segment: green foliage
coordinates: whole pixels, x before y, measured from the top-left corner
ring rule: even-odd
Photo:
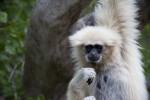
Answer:
[[[25,100],[34,100],[36,99],[30,97]]]
[[[88,14],[94,11],[94,8],[96,4],[98,1],[99,0],[92,0],[89,6],[89,9],[85,12],[84,17],[87,13]]]
[[[27,0],[29,1],[23,0],[4,0],[0,1],[0,96],[4,97],[8,100],[21,100],[21,95],[25,94],[21,87],[21,82],[22,72],[24,61],[25,44],[24,42],[25,38],[25,34],[27,31],[27,26],[29,22],[29,15],[32,7],[33,7],[35,0]]]
[[[6,12],[2,12],[1,10],[0,15],[0,23],[6,23],[7,21],[7,13]]]
[[[150,84],[150,43],[149,45],[150,41],[150,24],[148,24],[148,26],[147,24],[142,32],[141,38],[140,41],[141,46],[142,44],[143,49],[141,51],[143,55],[143,59],[144,69],[146,77],[148,84]],[[150,94],[150,87],[148,90]]]
[[[45,100],[45,97],[43,95],[39,95],[37,98],[37,99],[32,98],[30,97],[25,100]]]
[[[150,41],[150,24],[148,24],[144,29],[142,32],[142,33],[140,41],[141,46],[142,44],[143,49],[141,51],[143,55],[143,61],[144,65],[145,73],[148,79],[150,79],[150,43],[149,45]]]
[[[43,95],[39,95],[37,99],[38,100],[45,100],[45,97]]]

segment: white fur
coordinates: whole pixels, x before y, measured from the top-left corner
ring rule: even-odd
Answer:
[[[96,100],[94,96],[89,96],[83,99],[84,100]]]
[[[76,32],[76,33],[69,37],[69,39],[71,43],[72,47],[80,46],[82,45],[92,43],[90,44],[101,43],[106,43],[106,45],[110,45],[108,46],[115,45],[119,45],[121,41],[120,39],[121,39],[120,35],[118,34],[114,31],[105,27],[101,27],[97,26],[93,27],[94,26],[88,26],[86,27],[85,27],[79,31]]]
[[[100,0],[98,5],[96,6],[95,11],[95,20],[97,24],[97,26],[89,26],[82,29],[78,31],[74,34],[69,37],[70,43],[73,48],[72,49],[72,55],[76,63],[76,70],[77,74],[78,72],[83,66],[87,66],[92,67],[92,65],[88,64],[85,59],[82,47],[87,44],[96,44],[94,43],[102,44],[106,47],[107,47],[103,55],[104,60],[101,60],[102,64],[98,65],[98,69],[94,69],[97,71],[95,72],[100,72],[100,70],[107,70],[111,69],[112,66],[116,64],[120,66],[115,68],[118,70],[122,72],[120,74],[118,71],[119,75],[119,79],[121,79],[121,82],[124,82],[124,86],[126,86],[125,92],[127,92],[127,95],[124,95],[130,100],[148,100],[148,94],[146,88],[141,59],[141,54],[139,50],[139,46],[137,42],[138,36],[139,36],[139,32],[136,28],[138,24],[139,23],[135,20],[136,14],[137,9],[134,4],[134,0]],[[85,96],[94,94],[87,94],[84,92],[79,93],[75,93],[73,89],[69,87],[68,94],[68,100],[82,100]],[[78,77],[75,73],[73,80],[77,81]],[[70,85],[75,84],[77,84],[71,82]],[[86,91],[87,88],[84,88],[84,91]],[[90,91],[94,91],[96,90],[91,89]],[[113,98],[110,100],[114,100]],[[110,47],[110,49],[107,48]]]

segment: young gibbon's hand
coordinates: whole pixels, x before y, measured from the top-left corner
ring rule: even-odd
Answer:
[[[74,77],[70,83],[70,84],[74,90],[75,91],[82,90],[85,86],[89,86],[94,82],[96,75],[95,70],[92,68],[83,68],[77,72]]]
[[[67,100],[96,100],[95,97],[92,96],[86,97],[88,95],[92,95],[92,91],[91,91],[93,88],[96,76],[95,70],[92,68],[83,68],[79,70],[78,70],[76,74],[75,74],[73,78],[69,84],[68,92],[67,96]]]

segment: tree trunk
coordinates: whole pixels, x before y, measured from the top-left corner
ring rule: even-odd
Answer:
[[[25,97],[36,97],[40,94],[43,94],[45,96],[46,100],[50,98],[52,100],[65,100],[67,87],[70,80],[73,74],[73,68],[74,64],[72,62],[70,55],[70,49],[68,41],[68,35],[83,27],[85,25],[94,25],[94,19],[92,13],[80,19],[79,18],[85,11],[88,7],[88,6],[91,1],[92,0],[37,0],[36,4],[31,13],[30,26],[29,24],[28,32],[26,36],[26,56],[24,69],[23,82],[23,86],[26,91],[26,93]],[[141,23],[139,27],[141,30],[150,20],[150,1],[148,0],[136,0],[138,1],[137,5],[141,8],[139,12],[140,12],[141,15],[138,19]]]

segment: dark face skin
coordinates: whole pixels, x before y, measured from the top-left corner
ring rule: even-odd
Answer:
[[[103,50],[103,46],[98,44],[93,45],[89,44],[90,45],[85,45],[84,49],[85,49],[86,56],[86,60],[91,63],[96,63],[100,61],[101,59],[101,54]]]

